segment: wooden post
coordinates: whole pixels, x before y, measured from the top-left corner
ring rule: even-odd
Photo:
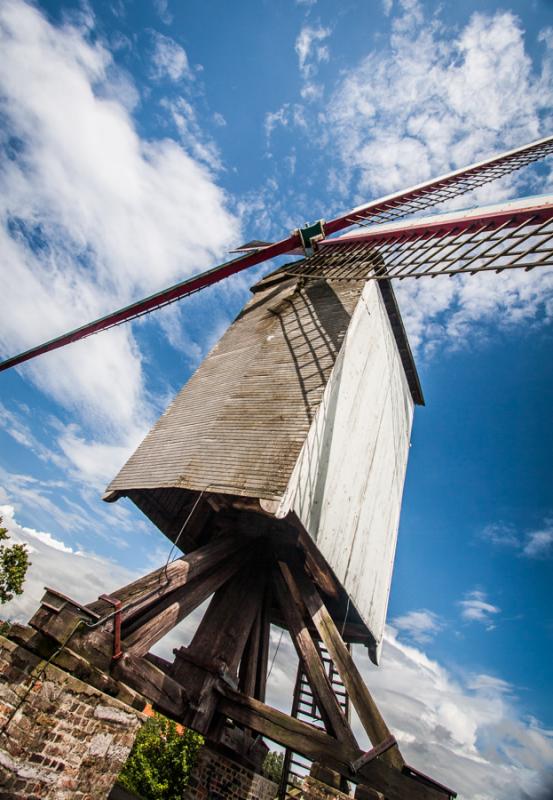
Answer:
[[[174,653],[176,657],[170,675],[185,688],[190,699],[189,709],[184,718],[184,724],[201,733],[207,733],[212,723],[217,703],[217,696],[214,690],[215,683],[221,677],[236,685],[237,670],[258,611],[262,603],[267,573],[265,562],[248,563],[228,582],[216,592],[188,648],[181,648]]]
[[[302,599],[313,622],[331,657],[363,726],[373,745],[377,745],[388,738],[391,734],[355,663],[316,588],[295,564],[294,575],[287,564],[281,564],[282,574],[291,593],[297,597]],[[395,746],[381,755],[380,759],[400,769],[405,765],[398,747]]]
[[[337,700],[327,675],[319,652],[312,638],[304,619],[304,612],[301,601],[298,597],[298,593],[289,592],[283,577],[286,566],[285,562],[279,562],[279,569],[273,572],[273,586],[297,652],[314,694],[322,717],[328,732],[352,747],[357,749],[357,743],[346,718]]]

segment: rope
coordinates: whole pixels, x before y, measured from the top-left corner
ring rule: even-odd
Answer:
[[[276,648],[272,659],[270,667],[267,674],[267,680],[268,680],[271,674],[276,658],[277,655],[281,644],[284,632],[284,630],[281,630],[280,637]]]

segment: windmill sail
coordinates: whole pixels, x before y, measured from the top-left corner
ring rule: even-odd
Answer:
[[[295,253],[309,245],[311,232],[315,228],[329,236],[355,225],[371,222],[383,222],[414,214],[467,193],[481,186],[546,157],[553,152],[553,137],[546,137],[510,151],[505,152],[483,161],[358,207],[324,223],[296,230],[286,238],[274,243],[260,243],[252,250],[246,245],[244,255],[180,282],[147,298],[140,300],[71,331],[0,362],[0,372],[21,364],[33,358],[112,327],[137,318],[156,309],[178,300],[252,266],[259,264],[281,255]]]

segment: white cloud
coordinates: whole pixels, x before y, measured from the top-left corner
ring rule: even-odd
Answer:
[[[486,593],[480,590],[472,590],[466,594],[464,599],[457,604],[461,607],[461,617],[468,622],[477,622],[486,626],[486,630],[493,630],[495,626],[493,622],[494,615],[498,614],[502,609],[489,603],[487,599]]]
[[[517,19],[511,12],[499,12],[492,16],[476,13],[456,38],[435,19],[424,18],[419,3],[403,1],[403,15],[394,18],[389,48],[369,55],[346,76],[333,97],[327,120],[337,136],[345,169],[363,193],[386,193],[426,179],[500,149],[539,137],[543,117],[550,110],[553,93],[546,80],[549,56],[541,76],[533,73],[531,61],[524,49],[523,32]]]
[[[328,47],[324,42],[331,35],[331,30],[320,25],[315,26],[305,25],[301,30],[295,42],[295,49],[298,56],[300,73],[305,81],[312,79],[318,70],[318,66],[321,62],[328,61],[330,56]]]
[[[87,553],[76,551],[49,533],[20,525],[15,518],[14,506],[10,505],[0,505],[0,514],[3,518],[3,526],[7,528],[12,543],[27,543],[29,547],[31,564],[25,581],[23,594],[2,607],[2,617],[15,621],[26,622],[38,608],[45,586],[55,588],[79,602],[90,602],[106,591],[111,591],[136,579],[139,575],[106,559]]]
[[[168,7],[168,0],[154,0],[154,6],[162,22],[167,25],[171,24],[173,20],[173,16]]]
[[[164,35],[154,30],[152,33],[154,41],[154,51],[152,55],[152,75],[157,81],[167,77],[172,81],[178,81],[185,77],[191,76],[187,55],[183,47],[170,37]]]
[[[553,555],[553,519],[545,518],[541,526],[535,530],[519,531],[511,524],[500,522],[486,525],[481,534],[482,538],[494,545],[502,547],[509,547],[516,551],[518,555],[530,558],[543,559]]]
[[[196,113],[192,105],[185,98],[180,97],[174,100],[165,99],[161,101],[162,107],[168,110],[179,133],[183,146],[189,150],[192,157],[205,164],[214,170],[218,170],[222,166],[218,149],[213,141],[202,131],[198,122]]]
[[[227,122],[224,116],[219,112],[214,112],[212,118],[214,123],[219,127],[225,127],[227,126]]]
[[[407,635],[413,640],[419,643],[424,643],[430,641],[439,632],[443,629],[444,624],[438,615],[433,612],[425,609],[412,611],[393,619],[392,624],[394,628]]]
[[[4,123],[0,143],[6,155],[0,169],[0,248],[3,254],[3,310],[0,320],[0,351],[8,356],[183,278],[215,262],[239,237],[239,220],[229,212],[227,196],[216,184],[212,171],[190,154],[203,146],[197,127],[184,132],[185,146],[168,139],[147,142],[139,137],[128,109],[129,92],[125,90],[122,103],[112,89],[120,84],[111,56],[101,41],[90,42],[88,27],[54,26],[35,8],[19,0],[6,0],[0,7],[0,100]],[[144,382],[142,356],[128,325],[44,356],[20,370],[43,391],[73,413],[84,429],[79,433],[73,428],[62,439],[65,451],[79,469],[87,459],[89,475],[93,448],[100,446],[95,458],[98,463],[105,458],[107,441],[121,456],[147,429],[156,413]]]
[[[546,521],[547,527],[539,530],[528,532],[527,539],[522,551],[525,556],[531,558],[545,558],[553,555],[553,520]]]
[[[281,108],[274,112],[266,112],[264,125],[267,138],[269,140],[274,129],[278,126],[284,127],[293,126],[306,129],[307,125],[304,108],[299,104],[293,104],[285,103]]]
[[[498,676],[479,674],[456,678],[442,665],[429,657],[420,649],[404,643],[391,626],[385,636],[381,666],[374,667],[362,647],[354,646],[355,660],[389,727],[398,740],[403,755],[407,763],[457,791],[459,800],[528,800],[535,797],[546,779],[553,756],[553,732],[546,730],[536,719],[524,717],[514,698],[514,687]],[[282,641],[268,685],[269,702],[289,712],[297,661],[291,642],[286,634]],[[360,745],[369,748],[369,743],[354,714],[353,726]],[[278,630],[273,630],[271,640],[271,657],[275,651],[279,636]]]
[[[515,527],[511,524],[501,522],[491,523],[485,526],[481,533],[481,537],[492,544],[507,547],[518,548],[520,544],[520,539]]]
[[[342,168],[334,171],[333,184],[349,204],[353,191],[357,202],[365,202],[372,196],[384,195],[544,135],[551,128],[553,100],[551,76],[552,54],[549,37],[542,36],[546,49],[539,72],[534,67],[524,45],[524,32],[517,17],[510,12],[474,14],[463,30],[450,30],[436,17],[425,16],[418,0],[401,0],[402,13],[393,19],[391,38],[386,48],[370,53],[342,79],[328,106],[325,118],[325,132],[337,148]],[[430,354],[438,344],[470,348],[477,327],[487,323],[502,327],[553,320],[553,274],[548,270],[541,272],[466,276],[432,282],[403,281],[396,289],[413,348]],[[473,203],[499,202],[521,190],[536,194],[545,185],[529,172],[501,180],[457,200],[457,207]]]

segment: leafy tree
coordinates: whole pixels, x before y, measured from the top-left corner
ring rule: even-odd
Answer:
[[[145,800],[182,800],[184,789],[187,785],[198,751],[204,740],[200,735],[188,730],[180,732],[176,724],[159,714],[156,714],[143,725],[136,738],[129,757],[118,779],[118,783],[129,791],[137,794]]]
[[[4,544],[0,544],[0,604],[4,604],[12,599],[14,594],[18,595],[22,594],[25,577],[30,563],[26,545],[22,544],[16,544],[9,546]],[[9,540],[8,530],[1,527],[2,517],[0,517],[0,543]]]
[[[262,768],[263,775],[267,778],[279,784],[281,779],[284,763],[284,755],[282,752],[270,751],[265,758]]]

